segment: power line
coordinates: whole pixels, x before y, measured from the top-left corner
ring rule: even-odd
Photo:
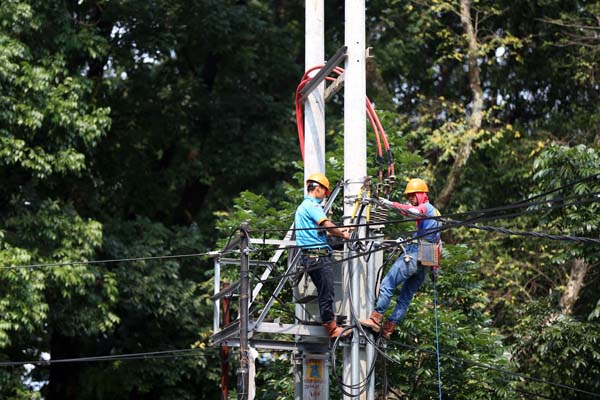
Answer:
[[[476,229],[511,235],[536,237],[553,240],[581,242],[591,244],[600,244],[600,239],[567,235],[559,235],[537,232],[518,231],[495,227],[478,225],[463,221],[452,220],[446,216],[442,217],[431,217],[419,214],[408,213],[413,217],[375,223],[340,225],[339,228],[380,225],[391,225],[426,219],[436,219],[447,223],[439,230],[441,231],[463,226]],[[118,259],[61,262],[57,263],[41,263],[37,264],[2,266],[0,270],[47,268],[67,266],[105,264],[110,263],[183,258],[224,255],[228,253],[237,251],[228,244],[223,251],[211,251],[203,253],[124,258]],[[456,214],[457,215],[483,214],[520,207],[528,207],[578,198],[578,201],[536,210],[527,210],[520,213],[515,213],[507,215],[474,218],[473,221],[478,221],[502,219],[558,208],[598,201],[596,197],[600,196],[600,193],[591,193],[591,198],[583,199],[579,196],[571,196],[546,200],[534,203],[517,204],[495,208]],[[281,231],[280,229],[267,229],[250,231],[263,233]],[[297,230],[322,230],[326,228],[312,228],[294,229]],[[364,240],[359,238],[342,242],[346,243]],[[287,246],[283,249],[303,248],[300,246]],[[416,231],[405,231],[407,235]]]
[[[565,189],[587,180],[591,180],[600,177],[600,173],[595,173],[597,174],[590,175],[568,183],[562,186],[539,194],[522,201],[529,201],[533,199],[540,198],[549,194],[551,194]]]
[[[590,193],[585,196],[581,195],[572,195],[532,202],[531,200],[539,198],[547,195],[567,188],[583,181],[593,179],[599,177],[600,173],[598,173],[567,184],[559,188],[551,190],[521,201],[503,206],[470,211],[450,214],[446,214],[444,218],[453,217],[463,217],[476,214],[487,214],[517,208],[531,207],[551,203],[574,199],[588,198],[590,200],[585,202],[589,202],[600,201],[600,192],[596,192]],[[287,229],[263,229],[259,230],[249,230],[249,232],[278,232],[287,231]],[[387,221],[374,224],[376,225],[383,225],[391,223],[411,221],[408,219],[393,221]],[[374,225],[373,224],[361,224],[339,225],[339,227],[366,226]],[[325,229],[320,227],[315,228],[295,228],[295,231],[302,230]],[[418,219],[438,219],[441,217],[435,217],[423,216]],[[578,201],[564,206],[581,204]],[[556,207],[548,207],[547,210]],[[538,211],[544,211],[545,209],[541,209]]]
[[[22,366],[30,364],[34,365],[43,366],[54,364],[92,362],[110,361],[119,360],[131,360],[150,359],[171,358],[189,356],[195,356],[200,355],[200,352],[205,351],[202,349],[179,349],[175,350],[123,354],[102,356],[83,357],[63,359],[38,360],[22,361],[14,361],[0,362],[0,367],[13,367]]]
[[[0,267],[0,269],[9,270],[16,269],[52,268],[66,266],[85,265],[106,264],[111,263],[126,262],[152,260],[159,260],[183,258],[187,258],[207,256],[212,256],[224,254],[219,252],[211,251],[211,252],[186,254],[138,257],[102,260],[78,261],[73,261],[53,263],[46,263],[23,265],[13,265]]]

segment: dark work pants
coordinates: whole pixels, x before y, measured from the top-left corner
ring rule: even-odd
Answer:
[[[335,319],[335,315],[333,310],[334,294],[334,289],[333,272],[330,257],[324,256],[314,257],[302,256],[302,264],[309,269],[308,273],[312,280],[317,290],[318,294],[319,307],[322,323],[328,323]]]

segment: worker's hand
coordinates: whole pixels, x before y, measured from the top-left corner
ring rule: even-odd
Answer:
[[[384,206],[385,207],[392,208],[394,203],[386,199],[380,199],[379,201],[380,205]]]
[[[348,240],[350,237],[350,233],[348,228],[341,228],[340,230],[342,234],[342,236],[341,236],[344,240]]]

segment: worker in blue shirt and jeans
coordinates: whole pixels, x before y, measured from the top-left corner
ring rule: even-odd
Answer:
[[[439,212],[429,201],[427,184],[421,179],[416,178],[409,181],[404,192],[408,199],[410,204],[402,204],[395,202],[383,201],[383,206],[395,208],[405,215],[422,215],[429,218],[417,219],[414,240],[406,246],[405,253],[396,260],[384,278],[381,284],[377,301],[373,311],[368,319],[361,320],[360,324],[376,332],[381,332],[384,339],[389,339],[397,323],[402,321],[411,302],[413,297],[425,281],[427,271],[437,272],[441,249],[440,232],[441,222],[435,218],[440,216]],[[382,327],[383,315],[388,308],[396,288],[402,285],[398,295],[396,305],[391,315]]]
[[[301,249],[301,263],[308,269],[308,273],[317,289],[321,321],[326,330],[329,337],[334,338],[340,336],[343,329],[337,325],[333,308],[334,298],[334,286],[332,264],[332,250],[327,241],[327,233],[347,240],[349,236],[347,229],[340,229],[328,219],[321,205],[322,200],[331,193],[329,182],[325,175],[321,173],[312,173],[306,181],[307,193],[295,213],[296,243]],[[343,336],[350,334],[352,330],[346,330]]]

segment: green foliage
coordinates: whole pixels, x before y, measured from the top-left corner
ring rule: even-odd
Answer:
[[[41,367],[31,370],[0,368],[1,399],[66,398],[67,391],[78,398],[216,398],[219,374],[216,350],[205,348],[212,326],[212,259],[197,257],[15,269],[11,266],[195,253],[221,247],[242,221],[250,222],[251,235],[280,239],[302,197],[303,181],[293,121],[293,92],[303,69],[303,3],[279,1],[74,1],[4,0],[0,9],[0,280],[0,361],[32,360],[49,351],[54,358],[199,348],[193,357]],[[392,145],[398,183],[389,196],[400,201],[405,178],[421,176],[430,184],[433,204],[461,144],[472,140],[473,150],[446,214],[514,203],[598,173],[598,99],[597,3],[576,1],[476,1],[470,14],[477,20],[478,61],[485,112],[481,131],[468,131],[472,95],[467,76],[468,48],[456,1],[401,2],[397,0],[367,1],[368,46],[373,46],[376,57],[368,62],[369,91]],[[464,229],[444,232],[447,252],[438,288],[442,353],[597,392],[599,298],[597,246],[516,238]],[[598,238],[598,179],[586,180],[543,199],[571,195],[587,201],[549,210],[543,205],[517,217],[497,219],[498,226]],[[531,391],[545,396],[577,398],[577,394],[531,382],[517,382],[502,373],[446,357],[442,358],[442,381],[452,399],[517,398]],[[429,353],[393,350],[403,367],[389,370],[395,387],[417,398],[436,397],[435,360]],[[417,295],[397,339],[433,350],[431,288],[425,288]],[[341,93],[327,111],[327,171],[333,183],[343,176]],[[260,398],[290,398],[293,390],[287,361],[259,364]],[[590,266],[572,316],[555,318],[573,258],[584,259]],[[340,2],[327,2],[327,55],[342,45],[343,9]],[[376,175],[375,140],[368,132],[368,174]],[[390,237],[414,228],[411,223],[387,227]],[[294,305],[277,301],[275,315],[288,315]],[[340,220],[343,214],[339,201],[334,207],[333,220]],[[259,248],[251,257],[263,258],[270,253]],[[50,380],[39,393],[32,385]],[[222,273],[225,279],[234,278],[233,270]],[[286,287],[281,299],[292,298]]]
[[[599,367],[600,355],[598,339],[598,323],[590,323],[565,316],[561,316],[553,323],[547,320],[544,310],[549,306],[544,300],[540,300],[539,304],[522,308],[520,323],[514,328],[515,342],[513,351],[515,363],[519,366],[519,371],[543,380],[562,385],[567,385],[586,392],[597,393],[600,389],[597,377],[600,371]],[[586,394],[546,384],[529,382],[526,387],[531,391],[551,397],[588,398]]]
[[[262,360],[259,358],[256,362],[256,398],[267,400],[283,400],[295,397],[294,396],[293,369],[289,359],[288,355],[283,355],[273,360]]]
[[[198,282],[203,273],[197,269],[203,264],[199,258],[144,260],[118,263],[108,266],[118,285],[118,298],[113,310],[119,317],[119,323],[110,333],[105,343],[110,353],[119,354],[188,349],[205,333],[200,332],[199,321],[209,318],[212,309]],[[214,360],[215,354],[205,350],[204,344],[198,343],[199,348],[192,356],[136,361],[116,361],[88,368],[81,373],[82,397],[91,398],[100,391],[103,398],[126,399],[132,393],[149,394],[168,399],[213,398],[217,387],[216,378],[202,372]],[[197,228],[170,228],[141,218],[128,223],[116,221],[107,227],[104,249],[108,258],[126,258],[159,256],[167,254],[191,254],[199,238]],[[208,378],[213,379],[212,390],[199,386]]]

